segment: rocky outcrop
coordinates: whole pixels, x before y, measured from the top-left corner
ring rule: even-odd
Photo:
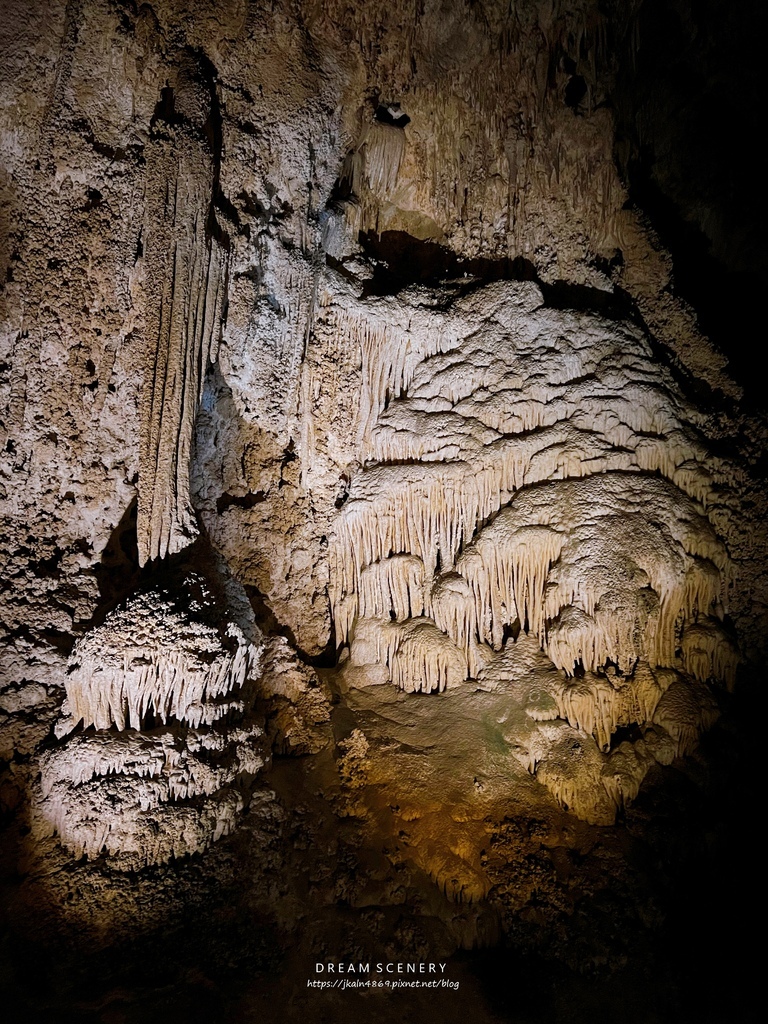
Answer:
[[[33,828],[39,837],[53,830],[76,857],[96,858],[104,852],[125,871],[200,851],[233,829],[246,802],[253,779],[270,760],[261,719],[254,712],[254,681],[259,675],[263,642],[244,594],[235,582],[216,575],[207,564],[209,576],[179,565],[140,589],[76,644],[68,663],[63,714],[53,729],[62,742],[40,757],[41,780],[33,813]],[[208,562],[198,551],[198,563]]]
[[[744,401],[726,361],[677,290],[673,262],[632,187],[640,135],[624,93],[640,50],[648,5],[641,0],[390,4],[290,2],[59,1],[5,5],[0,190],[0,565],[0,743],[2,804],[29,827],[19,842],[60,903],[69,879],[110,879],[115,905],[98,913],[125,917],[132,871],[148,908],[159,878],[211,879],[244,866],[242,904],[296,931],[339,904],[360,920],[424,946],[413,914],[440,919],[448,949],[492,940],[497,919],[511,936],[539,924],[538,893],[575,920],[576,898],[515,857],[537,845],[563,851],[558,872],[578,880],[582,852],[624,836],[622,819],[652,786],[662,789],[766,653],[765,419]]]

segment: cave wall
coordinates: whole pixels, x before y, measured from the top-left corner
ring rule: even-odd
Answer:
[[[683,2],[670,14],[640,0],[389,4],[131,2],[5,4],[1,174],[0,497],[2,504],[2,748],[5,806],[29,811],[40,849],[56,835],[75,856],[110,854],[126,871],[200,850],[235,829],[254,777],[268,778],[271,754],[331,752],[346,793],[338,816],[377,818],[376,787],[398,793],[397,825],[419,819],[407,861],[458,901],[485,900],[503,865],[486,870],[476,839],[438,810],[406,811],[414,796],[388,761],[387,742],[352,730],[389,686],[409,694],[467,693],[469,719],[501,699],[493,735],[508,762],[465,818],[481,831],[519,787],[527,814],[538,799],[606,827],[635,800],[645,777],[690,752],[764,649],[763,417],[745,372],[747,345],[698,312],[680,222],[711,242],[710,280],[727,307],[751,246],[747,215],[716,201],[721,162],[701,167],[696,119],[684,121],[698,142],[676,146],[674,99],[688,94],[665,62],[672,42],[655,34],[668,16],[680,30],[682,67],[721,50]],[[128,809],[102,829],[111,795]],[[428,737],[438,704],[416,715]],[[330,726],[333,700],[353,717]],[[142,830],[171,836],[153,846]]]
[[[441,244],[464,259],[524,259],[539,280],[627,293],[666,358],[721,394],[734,394],[719,357],[697,331],[694,314],[671,290],[671,261],[628,197],[613,160],[613,121],[609,96],[622,46],[631,48],[639,12],[632,3],[608,16],[589,3],[563,6],[518,5],[511,14],[494,4],[377,11],[367,5],[340,13],[325,4],[257,13],[245,4],[182,12],[171,5],[52,5],[9,12],[3,210],[7,230],[4,253],[6,500],[17,527],[8,557],[44,567],[30,580],[25,602],[46,604],[38,627],[64,632],[89,619],[97,602],[92,570],[137,491],[139,464],[162,464],[166,479],[146,482],[139,510],[142,560],[160,550],[145,538],[150,503],[158,517],[167,491],[186,504],[192,427],[209,358],[218,356],[217,401],[232,401],[237,412],[234,467],[225,456],[219,489],[237,499],[264,492],[266,508],[248,511],[256,529],[277,521],[300,536],[308,519],[329,515],[307,489],[272,497],[286,450],[308,462],[306,419],[319,433],[341,403],[310,398],[313,362],[329,360],[315,331],[318,279],[330,259],[352,264],[360,232],[399,232]],[[185,294],[164,296],[172,251],[197,299],[197,260],[212,262],[226,292],[225,322],[211,294],[196,338],[172,341],[167,359],[189,391],[166,402],[162,429],[150,423],[160,309],[164,300],[186,324],[191,310]],[[278,570],[274,553],[248,569],[248,580],[283,606],[280,617],[297,630],[286,605],[306,601],[300,563]],[[310,601],[301,647],[316,653],[328,639],[327,615]],[[328,459],[326,487],[334,486],[355,452],[337,450]],[[187,508],[167,513],[184,535],[194,531]],[[402,111],[401,122],[376,120],[386,103]],[[359,356],[350,354],[340,387],[346,387]],[[186,221],[166,209],[170,187]],[[324,590],[323,569],[315,565],[316,591]],[[26,531],[26,524],[39,520],[50,525]],[[222,519],[238,519],[237,502]]]

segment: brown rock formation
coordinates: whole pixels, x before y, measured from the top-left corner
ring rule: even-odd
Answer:
[[[727,327],[755,245],[722,158],[698,171],[694,125],[703,115],[687,76],[699,62],[706,96],[736,91],[735,35],[716,41],[725,8],[639,0],[426,0],[422,3],[64,0],[24,3],[3,5],[0,128],[0,567],[0,790],[16,872],[12,931],[38,944],[45,929],[117,959],[140,935],[154,942],[200,913],[226,929],[226,905],[248,934],[273,935],[251,965],[264,991],[234,986],[232,1020],[274,1011],[320,957],[424,960],[485,944],[565,970],[661,971],[652,940],[628,938],[641,927],[674,945],[663,911],[707,837],[727,835],[728,811],[712,829],[695,815],[731,770],[750,778],[748,743],[730,769],[729,737],[766,651],[765,416],[743,371],[752,353]],[[494,1010],[469,972],[461,975],[482,1020],[515,1019],[508,996]],[[676,79],[654,30],[678,31],[683,83]],[[304,990],[283,1019],[318,1013]],[[673,145],[678,99],[687,151]],[[711,294],[680,286],[701,272]],[[444,1012],[466,1019],[470,997]],[[730,193],[718,207],[715,182],[727,180]],[[286,967],[266,979],[276,948]],[[351,1002],[328,1007],[359,1020]],[[130,1020],[155,1019],[144,1004]]]

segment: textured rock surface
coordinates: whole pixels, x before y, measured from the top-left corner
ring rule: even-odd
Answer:
[[[665,928],[658,904],[675,892],[675,844],[689,852],[714,841],[694,810],[717,776],[707,757],[745,781],[758,775],[728,752],[731,720],[766,653],[765,425],[678,289],[672,258],[636,197],[655,140],[653,179],[725,259],[733,245],[712,203],[708,172],[694,169],[687,198],[664,110],[683,88],[666,68],[635,98],[630,83],[652,75],[650,29],[674,16],[690,37],[682,61],[717,49],[684,0],[663,16],[649,0],[393,3],[57,0],[3,5],[0,126],[0,623],[0,802],[13,816],[14,927],[36,944],[45,930],[113,951],[208,915],[227,933],[226,905],[239,920],[258,983],[238,1007],[244,1020],[286,1004],[284,981],[265,981],[275,957],[303,976],[312,958],[372,955],[423,959],[490,944],[575,970],[622,971],[638,957],[650,975],[668,977],[649,940],[626,937]],[[720,325],[743,305],[723,276]],[[723,713],[708,752],[697,744]],[[307,994],[285,1012],[303,1017]]]
[[[55,830],[62,842],[78,858],[85,855],[93,859],[104,853],[123,870],[134,870],[201,851],[235,827],[247,793],[246,777],[256,775],[266,762],[262,730],[252,721],[222,729],[135,733],[132,729],[117,736],[105,732],[82,736],[41,759],[41,794],[33,818],[33,828],[38,837]]]
[[[67,701],[65,707],[73,724],[105,730],[114,724],[120,732],[127,726],[138,730],[148,718],[165,722],[171,719],[198,727],[202,722],[208,725],[235,710],[244,710],[237,700],[248,677],[259,672],[259,648],[254,641],[258,635],[254,622],[240,624],[225,621],[205,578],[198,573],[176,574],[154,588],[145,588],[129,598],[123,606],[110,613],[103,624],[87,633],[75,646],[68,665],[66,685]]]
[[[200,851],[234,828],[251,783],[269,759],[260,718],[254,714],[254,680],[261,673],[262,638],[242,589],[234,582],[177,567],[135,593],[77,642],[68,663],[63,716],[53,727],[61,743],[40,757],[41,782],[33,797],[32,831],[39,836],[54,831],[75,855],[94,859],[104,852],[123,869],[132,870]],[[74,739],[67,735],[82,725]]]

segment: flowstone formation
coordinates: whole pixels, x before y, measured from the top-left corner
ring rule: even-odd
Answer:
[[[708,744],[727,746],[733,708],[765,662],[768,608],[764,416],[729,374],[730,328],[710,340],[707,319],[688,304],[663,230],[675,216],[696,239],[696,255],[735,247],[706,197],[736,192],[708,179],[699,157],[677,163],[670,124],[655,124],[661,95],[684,120],[692,86],[646,62],[667,8],[679,31],[668,38],[691,72],[718,51],[689,0],[428,0],[415,4],[322,0],[60,0],[13,2],[3,8],[0,123],[0,806],[13,817],[23,898],[67,921],[88,919],[101,936],[159,933],[179,905],[243,915],[243,933],[265,935],[263,964],[293,947],[309,958],[337,943],[357,958],[369,940],[413,958],[501,941],[575,963],[571,935],[583,927],[587,945],[634,935],[662,863],[674,861],[678,833],[657,847],[656,810],[705,778]],[[711,278],[722,327],[747,298],[726,271]],[[714,62],[709,71],[726,108],[742,108]],[[628,880],[638,862],[653,865],[630,899]],[[635,962],[609,949],[586,963]],[[233,948],[242,934],[218,918]]]
[[[262,643],[244,594],[229,580],[230,608],[237,605],[243,613],[240,624],[227,615],[224,598],[199,571],[177,570],[138,591],[77,643],[69,660],[66,683],[67,696],[54,732],[65,741],[42,755],[40,790],[32,821],[39,836],[53,829],[76,857],[107,854],[120,869],[130,870],[200,851],[233,829],[246,802],[253,779],[270,760],[261,721],[255,713],[253,680],[259,677]],[[68,740],[67,735],[80,726],[83,731]]]
[[[604,822],[636,794],[649,765],[689,751],[698,733],[717,717],[717,704],[705,687],[710,680],[733,685],[738,652],[722,620],[727,609],[730,560],[705,511],[726,495],[731,467],[711,456],[697,429],[697,412],[684,400],[670,373],[656,363],[643,332],[627,321],[547,308],[541,290],[532,283],[501,282],[463,296],[413,291],[398,324],[387,322],[374,301],[360,311],[364,400],[358,432],[361,469],[353,476],[335,528],[331,551],[331,588],[337,644],[349,644],[351,666],[385,666],[389,680],[408,692],[434,693],[460,685],[500,686],[497,666],[509,663],[521,631],[534,636],[560,674],[528,677],[527,691],[510,697],[525,704],[531,727],[507,735],[511,748],[564,805],[590,820]],[[634,727],[637,741],[611,750],[614,734]]]

